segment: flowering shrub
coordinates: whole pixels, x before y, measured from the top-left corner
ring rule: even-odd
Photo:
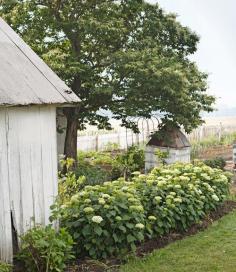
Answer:
[[[229,177],[219,169],[213,169],[199,162],[197,165],[187,164],[177,164],[155,169],[146,177],[142,175],[134,178],[136,185],[136,190],[139,191],[142,204],[145,208],[146,222],[146,232],[149,237],[158,236],[170,231],[170,229],[185,230],[192,224],[199,221],[207,212],[216,208],[225,198],[228,193]]]
[[[122,179],[112,182],[106,182],[102,185],[91,186],[87,186],[80,192],[71,197],[70,201],[59,207],[59,210],[54,209],[54,217],[60,217],[62,225],[68,228],[76,243],[76,250],[79,255],[83,254],[88,255],[93,258],[104,258],[111,256],[124,254],[129,250],[135,250],[135,244],[141,241],[146,237],[150,238],[159,236],[169,232],[171,229],[186,230],[193,222],[199,222],[202,217],[209,211],[216,208],[224,199],[228,193],[228,186],[230,178],[219,169],[213,169],[201,163],[196,165],[188,164],[177,164],[154,169],[149,175],[142,175],[138,172],[135,172],[132,181],[128,182]]]
[[[95,258],[105,258],[108,256],[127,253],[131,249],[135,250],[135,243],[144,239],[144,210],[138,197],[133,182],[126,182],[121,179],[113,182],[106,182],[102,185],[91,186],[87,186],[80,192],[74,195],[69,202],[61,206],[60,213],[62,224],[68,228],[77,244],[76,249],[78,254],[85,254]]]

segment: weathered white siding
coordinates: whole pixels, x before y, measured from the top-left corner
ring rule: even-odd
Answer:
[[[34,107],[0,108],[0,139],[0,190],[1,194],[0,199],[0,260],[11,261],[12,257],[11,214],[12,213],[14,225],[18,235],[21,235],[36,223],[39,224],[45,224],[49,223],[50,207],[57,193],[57,161],[56,110],[55,106],[32,106]]]
[[[158,162],[157,157],[155,154],[156,150],[158,149],[162,151],[163,152],[168,152],[169,154],[168,158],[166,159],[166,163],[169,164],[171,164],[177,162],[182,162],[189,163],[190,161],[190,157],[191,147],[186,147],[178,149],[176,148],[168,148],[152,146],[146,146],[145,153],[145,170],[147,171],[157,166],[158,166]]]

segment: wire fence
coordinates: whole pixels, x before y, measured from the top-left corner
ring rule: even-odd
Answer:
[[[141,145],[146,144],[150,136],[156,129],[157,125],[157,121],[148,121],[142,122],[139,126],[140,133],[136,134],[132,131],[128,129],[117,129],[109,131],[103,130],[93,130],[82,132],[78,134],[78,150],[89,151],[100,151],[105,150],[109,148],[116,148],[125,149],[129,146],[134,144]],[[221,123],[217,125],[205,125],[198,128],[194,130],[191,134],[187,135],[188,139],[192,142],[196,142],[204,140],[205,138],[214,137],[219,139],[223,136],[231,133],[236,132],[236,124],[230,125],[224,125]]]

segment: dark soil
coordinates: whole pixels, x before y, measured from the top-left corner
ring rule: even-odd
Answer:
[[[138,257],[142,257],[149,253],[150,253],[154,250],[162,248],[169,244],[173,242],[195,234],[206,229],[215,221],[219,219],[225,215],[236,209],[236,201],[227,200],[229,201],[226,201],[214,211],[210,212],[201,222],[202,223],[192,225],[186,232],[172,232],[165,236],[154,239],[148,240],[141,244],[137,249],[136,254]],[[79,265],[76,265],[72,267],[68,268],[67,272],[95,272],[114,271],[118,271],[118,267],[121,262],[118,260],[110,260],[107,264],[101,263],[97,261],[85,260],[78,260]]]
[[[213,159],[217,157],[221,157],[225,159],[226,160],[232,160],[232,152],[233,148],[232,145],[220,145],[218,146],[208,147],[205,149],[201,150],[197,156],[198,159]]]

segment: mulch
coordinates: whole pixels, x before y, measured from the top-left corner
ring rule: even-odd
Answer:
[[[216,210],[209,213],[201,222],[202,223],[192,225],[187,231],[183,232],[172,232],[162,237],[145,241],[137,247],[136,255],[139,257],[143,257],[147,254],[151,253],[153,250],[160,249],[175,241],[180,240],[184,238],[195,234],[208,228],[212,223],[220,218],[236,209],[236,201],[227,200],[220,206]],[[114,271],[118,271],[118,268],[121,263],[121,260],[110,260],[105,264],[97,261],[93,261],[88,259],[89,260],[78,260],[79,265],[71,266],[73,267],[68,268],[67,272],[95,272]]]

